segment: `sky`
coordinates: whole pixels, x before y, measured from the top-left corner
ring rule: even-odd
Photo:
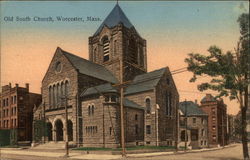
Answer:
[[[0,39],[1,37],[0,50],[1,73],[0,80],[2,85],[19,83],[20,87],[30,82],[30,90],[36,93],[40,93],[41,82],[46,72],[50,62],[58,46],[67,51],[75,54],[88,60],[88,37],[93,35],[101,23],[106,17],[115,5],[116,1],[39,1],[0,1]],[[197,53],[208,54],[207,49],[212,45],[218,45],[224,52],[233,51],[239,38],[239,27],[237,19],[241,13],[249,12],[249,1],[159,1],[138,1],[134,2],[128,1],[121,1],[118,3],[128,18],[142,37],[147,40],[148,71],[150,71],[168,66],[171,71],[188,66],[184,61],[189,53]],[[209,79],[205,77],[201,78],[195,83],[190,83],[189,80],[193,74],[189,72],[184,72],[179,74],[173,75],[174,80],[180,95],[180,101],[198,99],[198,103],[207,93],[217,94],[211,91],[199,92],[196,85]],[[68,17],[77,17],[81,18],[92,17],[100,18],[101,21],[84,22],[80,21],[76,22],[60,22],[55,20],[57,16]],[[239,104],[224,97],[224,102],[228,105],[228,114],[236,114],[239,110]],[[33,21],[33,17],[52,17],[55,22],[39,21]],[[16,21],[16,18],[24,18],[30,17],[31,21]]]

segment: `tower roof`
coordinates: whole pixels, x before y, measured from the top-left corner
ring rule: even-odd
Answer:
[[[112,11],[109,14],[94,34],[94,36],[98,34],[102,29],[105,25],[110,28],[111,28],[119,24],[120,23],[122,23],[125,27],[130,28],[134,27],[133,26],[122,10],[118,4],[116,4]]]

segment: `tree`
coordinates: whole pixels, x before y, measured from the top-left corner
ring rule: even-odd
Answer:
[[[240,37],[236,47],[234,51],[229,51],[224,54],[219,47],[215,46],[211,46],[208,50],[209,54],[208,56],[197,53],[191,53],[187,55],[190,56],[184,60],[188,65],[188,70],[193,72],[193,76],[190,80],[190,82],[195,82],[198,76],[208,75],[212,80],[208,82],[202,83],[197,86],[198,90],[202,91],[210,89],[218,92],[217,97],[228,96],[231,100],[235,99],[239,102],[240,106],[241,116],[241,125],[242,139],[243,153],[244,159],[249,159],[249,156],[247,142],[248,144],[246,128],[247,123],[246,118],[246,112],[249,105],[248,102],[248,86],[250,86],[249,80],[250,70],[250,61],[249,38],[249,13],[245,13],[239,16],[238,21],[240,28]]]

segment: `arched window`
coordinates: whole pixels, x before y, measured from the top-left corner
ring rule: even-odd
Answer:
[[[93,52],[93,56],[92,54],[93,57],[92,58],[93,62],[96,62],[97,57],[96,59],[97,55],[97,48],[95,48]]]
[[[146,110],[149,115],[151,112],[151,108],[150,99],[148,97],[146,100]]]
[[[129,50],[128,57],[128,61],[133,63],[138,64],[138,57],[137,52],[138,54],[137,50],[136,41],[135,42],[134,38],[131,38],[129,41],[129,45],[128,46]]]
[[[65,96],[68,97],[69,95],[69,82],[67,80],[65,83]]]
[[[49,90],[49,106],[52,106],[52,87],[50,85]]]
[[[110,53],[109,40],[107,36],[106,36],[102,39],[103,49],[103,62],[109,61],[110,57]]]
[[[135,118],[136,122],[138,119],[138,115],[136,113]]]
[[[56,88],[54,84],[53,89],[53,107],[55,107],[56,101]]]
[[[94,115],[94,105],[92,105],[91,110],[91,115]]]
[[[64,95],[65,93],[64,94],[65,88],[65,86],[63,82],[61,84],[61,95],[62,97],[66,95]]]
[[[117,52],[117,40],[114,40],[114,56]]]
[[[88,114],[90,117],[91,113],[91,106],[89,104],[88,109]]]
[[[57,101],[56,105],[57,107],[60,101],[60,91],[59,86],[60,88],[59,84],[57,84],[56,89],[57,89],[56,94],[57,92],[56,98],[57,96]]]
[[[172,114],[172,96],[171,92],[166,92],[166,115],[171,116]]]

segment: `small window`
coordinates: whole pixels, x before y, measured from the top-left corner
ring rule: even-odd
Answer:
[[[109,134],[112,135],[112,127],[109,127]]]
[[[150,99],[148,97],[146,100],[146,108],[147,114],[150,114],[151,112],[151,108]]]
[[[195,125],[196,121],[196,118],[193,118],[193,122]]]
[[[135,133],[137,136],[139,132],[138,131],[138,124],[136,124],[135,127]]]
[[[151,134],[151,127],[152,126],[148,125],[146,127],[146,132],[147,134]]]
[[[91,110],[91,114],[93,117],[94,113],[94,105],[92,105]]]
[[[105,36],[102,41],[103,43],[103,62],[105,62],[109,61],[110,57],[110,51],[109,44],[109,40],[107,36]]]
[[[88,109],[88,114],[90,117],[91,113],[91,106],[89,104]]]
[[[203,141],[201,141],[201,145],[203,145]]]
[[[166,80],[167,85],[171,84],[170,83],[170,81],[168,77]]]
[[[135,118],[136,122],[138,119],[138,115],[136,113]]]
[[[215,131],[216,130],[216,126],[214,126],[211,128]]]
[[[112,95],[111,98],[111,102],[116,102],[117,98],[115,95]]]

